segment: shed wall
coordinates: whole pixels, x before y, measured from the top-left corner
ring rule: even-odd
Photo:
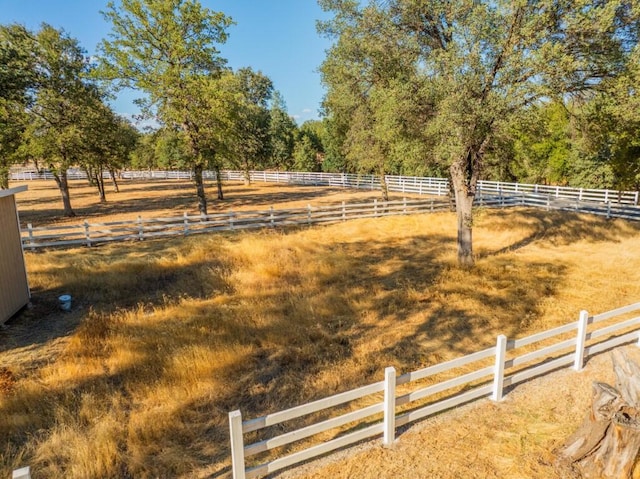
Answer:
[[[0,197],[0,324],[2,324],[29,302],[30,295],[21,243],[20,233],[14,195]]]

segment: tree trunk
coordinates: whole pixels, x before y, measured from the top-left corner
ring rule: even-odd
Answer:
[[[63,205],[64,212],[63,214],[68,217],[75,217],[76,215],[71,206],[69,190],[67,176],[67,172],[65,168],[59,173],[53,172],[54,178],[61,194]]]
[[[101,203],[105,203],[106,201],[106,195],[104,185],[103,169],[100,167],[96,169],[96,174],[95,179],[99,194],[99,198]]]
[[[216,175],[217,195],[217,199],[220,200],[224,200],[224,196],[222,186],[222,180],[220,171],[220,167],[216,165],[214,168]]]
[[[88,166],[83,167],[83,168],[87,178],[88,186],[93,187],[91,186],[96,186],[95,180],[94,173],[93,169],[89,166]]]
[[[386,202],[389,200],[388,183],[387,185],[386,175],[383,168],[382,170],[381,168],[380,177],[380,183],[382,196],[382,200]]]
[[[114,169],[110,168],[109,167],[109,171],[115,193],[119,193],[119,186],[116,179],[116,175]]]
[[[590,412],[578,430],[569,437],[559,452],[556,465],[559,471],[567,471],[571,469],[574,474],[585,479],[631,479],[640,448],[640,367],[629,359],[621,351],[613,350],[612,355],[613,366],[616,377],[616,388],[600,382],[593,383],[593,399]]]
[[[195,164],[193,168],[194,176],[194,181],[196,186],[196,190],[198,201],[199,214],[203,215],[207,215],[207,203],[204,185],[203,178],[203,166],[200,164]]]
[[[248,165],[245,165],[243,173],[244,175],[244,184],[245,186],[249,186],[251,183],[251,179],[249,167]]]
[[[450,168],[451,178],[454,194],[457,219],[457,257],[459,265],[465,267],[472,267],[474,264],[472,238],[472,229],[473,223],[472,208],[475,195],[475,181],[467,179],[464,173],[465,170],[459,162],[454,162]]]

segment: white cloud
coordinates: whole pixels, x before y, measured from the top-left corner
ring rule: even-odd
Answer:
[[[311,113],[312,111],[311,109],[307,108],[306,108],[302,110],[302,113]]]

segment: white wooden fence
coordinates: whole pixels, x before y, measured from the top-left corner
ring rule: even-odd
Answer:
[[[554,210],[570,211],[591,214],[605,217],[609,219],[616,218],[640,221],[640,206],[622,203],[588,201],[587,199],[570,199],[561,197],[557,198],[553,195],[534,193],[513,193],[494,195],[488,194],[484,191],[476,196],[474,204],[478,206],[488,205],[494,207],[525,206]]]
[[[94,223],[85,222],[77,224],[55,226],[35,227],[30,223],[21,231],[23,247],[31,250],[46,247],[82,245],[90,246],[113,241],[140,240],[165,236],[184,236],[192,234],[283,226],[302,225],[337,222],[351,219],[425,213],[448,210],[451,205],[447,200],[421,199],[406,199],[386,202],[375,200],[369,203],[343,203],[336,205],[276,210],[272,206],[269,210],[228,212],[208,215],[189,215],[161,218],[144,218],[140,216],[135,220]],[[547,195],[524,193],[504,195],[488,195],[481,193],[476,196],[476,205],[482,207],[528,206],[588,213],[613,218],[620,218],[640,221],[640,207],[622,204],[598,203],[558,198]]]
[[[369,438],[381,435],[383,445],[389,445],[394,441],[397,428],[418,420],[471,401],[489,396],[493,401],[500,401],[508,388],[551,371],[571,365],[578,371],[582,369],[586,357],[638,339],[640,330],[640,316],[631,316],[640,310],[640,302],[593,316],[582,310],[577,321],[523,338],[512,340],[503,335],[497,337],[496,345],[463,357],[398,376],[394,367],[386,368],[384,380],[309,403],[249,420],[243,420],[241,412],[236,410],[229,413],[233,479],[247,479],[265,475]],[[284,430],[286,422],[316,413],[328,411],[355,401],[358,408],[293,430],[245,444],[245,436],[277,424],[279,430]],[[327,431],[334,431],[333,438],[283,456],[247,466],[247,458],[312,437]],[[463,369],[461,373],[435,383],[425,384],[425,380],[452,371]],[[408,390],[401,393],[396,392],[400,387]],[[339,428],[348,425],[349,431]]]
[[[486,195],[493,194],[501,195],[516,194],[535,194],[546,195],[556,199],[563,199],[621,204],[639,205],[639,191],[623,191],[604,189],[593,189],[504,182],[478,181],[478,191]],[[378,189],[380,185],[379,177],[372,175],[361,175],[341,173],[258,171],[250,171],[251,181],[367,189]],[[400,176],[388,175],[386,179],[390,191],[404,193],[437,195],[442,196],[449,194],[448,180],[443,178]],[[192,179],[192,173],[188,171],[146,170],[119,171],[119,176],[123,179]],[[40,172],[26,168],[11,168],[10,179],[14,181],[25,181],[39,179],[53,179],[53,175],[47,171]],[[225,171],[221,172],[222,179],[240,181],[244,179],[244,173],[240,171]],[[68,169],[68,179],[86,179],[86,175],[81,169]],[[216,175],[214,171],[204,171],[203,178],[214,181]]]
[[[186,213],[182,216],[162,218],[143,218],[139,216],[136,220],[95,223],[84,222],[80,224],[39,227],[33,227],[30,223],[21,232],[24,248],[33,250],[37,248],[59,246],[83,245],[90,246],[111,241],[140,240],[168,236],[180,236],[203,233],[284,226],[307,225],[345,221],[351,219],[413,214],[447,210],[451,207],[448,201],[431,199],[405,199],[398,201],[379,201],[375,199],[367,203],[343,203],[334,205],[276,210],[272,206],[269,210],[253,211],[230,211],[223,213],[191,216]],[[498,204],[500,200],[492,200],[488,204]]]

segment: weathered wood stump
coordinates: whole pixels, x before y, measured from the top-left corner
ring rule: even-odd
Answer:
[[[557,454],[557,468],[563,478],[570,474],[587,479],[631,479],[640,447],[640,367],[628,358],[620,351],[612,351],[613,368],[616,376],[616,387],[598,382],[593,383],[593,399],[590,413],[576,432],[568,438]]]

